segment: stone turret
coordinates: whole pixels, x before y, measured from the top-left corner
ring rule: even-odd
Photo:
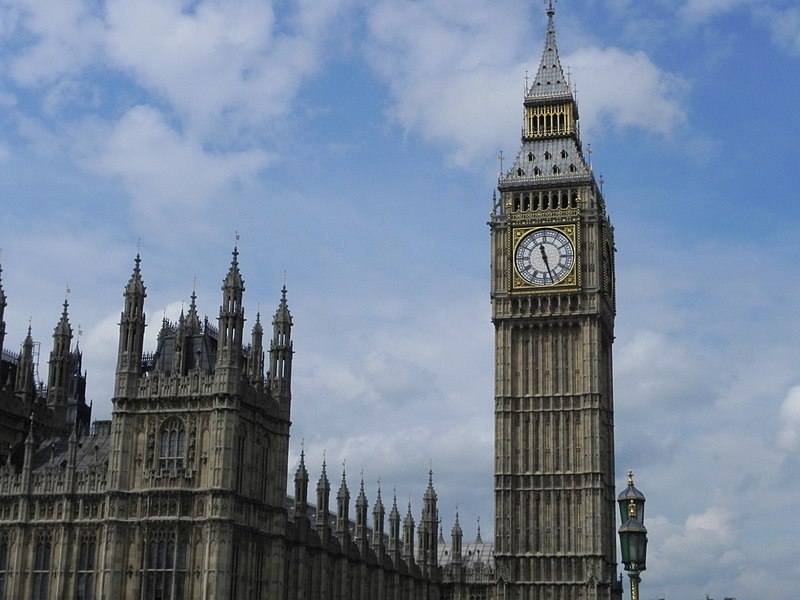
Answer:
[[[282,297],[273,319],[273,336],[270,346],[270,384],[272,396],[285,408],[287,419],[289,415],[291,399],[291,378],[293,347],[291,339],[292,317],[288,307],[286,296],[286,289],[285,284],[282,289]]]
[[[66,413],[66,404],[70,373],[70,347],[73,334],[68,317],[68,302],[65,298],[61,317],[54,330],[53,337],[53,347],[49,358],[48,395],[47,403],[50,408],[60,412]]]
[[[341,485],[337,494],[337,512],[336,533],[343,548],[345,548],[349,545],[350,537],[349,511],[350,495],[346,480],[346,470],[343,468]]]
[[[360,553],[362,557],[366,555],[366,551],[369,546],[368,531],[368,502],[365,493],[363,475],[361,481],[359,494],[356,500],[356,513],[355,536],[356,542]]]
[[[330,528],[328,520],[328,513],[330,498],[330,491],[331,489],[326,470],[326,463],[323,459],[322,471],[317,486],[316,524],[316,529],[324,545],[330,537]]]
[[[2,266],[0,263],[0,352],[2,352],[4,345],[6,330],[6,324],[4,320],[4,315],[7,304],[7,300],[2,284]],[[1,385],[4,382],[0,382]]]
[[[263,338],[263,328],[260,318],[260,312],[258,312],[251,336],[251,344],[250,353],[248,359],[248,377],[252,385],[259,386],[263,384],[264,378],[264,361]]]
[[[462,561],[462,549],[463,533],[460,524],[458,511],[456,511],[455,522],[451,532],[451,562],[456,565],[460,565]]]
[[[404,521],[403,530],[403,558],[410,568],[414,563],[414,537],[415,525],[411,510],[411,504],[409,501],[408,506],[407,514]]]
[[[242,299],[245,288],[238,264],[238,251],[236,246],[233,251],[231,264],[222,286],[223,298],[219,314],[218,324],[219,334],[215,375],[215,381],[217,392],[233,394],[238,393],[242,370],[241,358],[244,321],[245,321]]]
[[[423,502],[422,521],[420,525],[420,538],[421,546],[419,556],[421,566],[430,576],[434,573],[436,569],[438,558],[438,535],[439,523],[437,503],[438,498],[433,486],[432,473],[430,469],[429,476],[428,486],[423,498]]]
[[[301,451],[299,466],[295,474],[295,492],[294,505],[295,521],[303,527],[307,527],[308,505],[308,488],[309,478],[305,463],[304,451]]]
[[[25,403],[31,403],[35,397],[36,391],[34,356],[34,344],[31,332],[31,327],[29,324],[27,335],[23,343],[16,374],[15,388],[15,395]]]
[[[114,397],[135,397],[138,379],[141,373],[145,326],[144,300],[146,296],[146,290],[141,276],[140,267],[141,259],[137,252],[133,271],[123,295],[125,300],[120,322],[120,331]]]
[[[400,529],[401,525],[401,520],[397,504],[396,492],[393,497],[393,503],[389,518],[389,554],[394,565],[398,564],[402,556]]]
[[[372,547],[378,557],[382,556],[385,549],[384,544],[384,531],[385,511],[381,496],[380,483],[378,486],[376,502],[373,508],[373,532]]]

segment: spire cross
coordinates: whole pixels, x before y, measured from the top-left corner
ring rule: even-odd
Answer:
[[[137,255],[140,254],[141,248],[141,237],[140,237],[138,238],[137,239],[137,246],[136,244],[137,250]]]
[[[504,155],[502,150],[500,150],[498,157],[500,168],[501,176],[503,171]]]

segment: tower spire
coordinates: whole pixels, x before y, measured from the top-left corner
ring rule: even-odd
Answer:
[[[65,298],[60,319],[54,330],[53,337],[53,348],[50,354],[48,381],[48,406],[66,411],[66,405],[69,377],[70,346],[73,334],[68,317],[69,301]]]
[[[124,292],[124,306],[120,320],[120,329],[115,388],[115,397],[128,397],[135,396],[138,378],[141,372],[145,326],[144,300],[146,296],[146,289],[142,280],[140,267],[141,259],[139,252],[137,252],[132,273]]]
[[[614,337],[613,234],[601,190],[584,158],[579,133],[577,103],[561,63],[556,38],[554,2],[546,1],[547,27],[541,61],[523,100],[524,115],[520,150],[498,183],[499,200],[490,222],[492,255],[491,282],[492,318],[495,328],[495,432],[520,431],[520,440],[498,433],[495,439],[495,561],[498,573],[503,573],[510,597],[577,597],[584,594],[582,581],[597,581],[596,600],[618,599],[616,583],[614,512],[613,379],[611,349]],[[592,528],[586,544],[571,536],[529,537],[514,525],[521,506],[537,520],[535,505],[558,505],[559,515]],[[552,460],[548,446],[556,437],[571,446],[580,446],[586,431],[599,432],[597,450],[579,457]],[[581,425],[563,433],[565,410]],[[520,443],[530,450],[522,461],[511,458]],[[592,373],[591,377],[565,379],[565,373]],[[581,564],[581,574],[568,575],[568,565]],[[576,305],[558,304],[565,294],[572,296]],[[530,578],[529,572],[552,573],[548,578]],[[569,320],[569,334],[553,329]],[[589,507],[581,498],[595,498]],[[541,404],[530,404],[529,398],[541,400]],[[541,427],[528,427],[535,419]]]
[[[1,353],[4,346],[6,328],[6,324],[4,320],[4,313],[7,306],[7,299],[2,284],[2,262],[0,262],[0,351]],[[2,252],[0,249],[0,261],[2,258]]]
[[[34,343],[32,337],[32,332],[30,322],[29,324],[26,337],[22,345],[16,376],[15,389],[16,395],[22,399],[22,401],[28,403],[32,402],[35,396],[35,388],[36,384],[34,375],[35,371],[34,358]]]
[[[233,393],[240,382],[241,372],[241,361],[243,330],[245,320],[242,299],[245,288],[238,264],[238,248],[234,246],[231,263],[221,289],[223,293],[218,322],[219,337],[218,354],[215,373],[216,383],[220,389]]]
[[[270,344],[270,372],[269,370],[271,392],[273,397],[284,406],[288,415],[291,401],[291,378],[293,347],[291,339],[291,331],[293,323],[291,314],[288,307],[286,286],[284,285],[281,291],[281,299],[272,321],[273,327],[273,337]]]

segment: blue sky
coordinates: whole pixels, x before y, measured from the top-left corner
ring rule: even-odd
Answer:
[[[17,349],[29,322],[41,346],[40,375],[44,377],[52,332],[69,286],[70,321],[80,337],[96,417],[109,417],[121,297],[140,238],[151,348],[162,316],[176,317],[196,283],[199,310],[214,318],[237,231],[248,315],[272,316],[285,274],[295,325],[295,378],[291,472],[304,442],[313,483],[325,452],[333,473],[345,459],[351,490],[362,473],[372,502],[379,477],[385,499],[392,491],[417,514],[431,464],[447,533],[457,507],[468,539],[480,517],[484,536],[492,534],[493,341],[488,294],[488,218],[501,149],[510,160],[519,148],[524,78],[539,65],[546,23],[543,2],[515,0],[247,1],[0,0],[0,231],[8,349]],[[589,144],[616,231],[619,300],[615,350],[615,385],[618,488],[630,467],[648,499],[649,559],[640,594],[644,598],[793,598],[800,587],[800,528],[795,511],[800,492],[800,405],[797,139],[797,83],[800,79],[800,8],[791,0],[589,0],[556,4],[560,56],[577,89],[584,146]]]

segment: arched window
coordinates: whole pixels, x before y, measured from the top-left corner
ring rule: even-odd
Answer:
[[[147,598],[155,598],[163,600],[181,600],[185,597],[187,558],[187,543],[173,531],[165,530],[160,530],[152,533],[147,547],[144,563],[144,585]]]
[[[96,544],[93,536],[82,536],[79,551],[79,556],[76,583],[76,600],[88,600],[94,598],[94,574],[96,566]]]
[[[179,419],[175,418],[165,422],[162,426],[160,438],[160,454],[159,452],[160,465],[162,469],[182,468],[183,464],[186,447],[186,434],[183,422]]]
[[[34,560],[32,592],[32,600],[46,600],[49,596],[49,586],[51,554],[51,543],[49,537],[40,537],[36,544],[34,552]]]

